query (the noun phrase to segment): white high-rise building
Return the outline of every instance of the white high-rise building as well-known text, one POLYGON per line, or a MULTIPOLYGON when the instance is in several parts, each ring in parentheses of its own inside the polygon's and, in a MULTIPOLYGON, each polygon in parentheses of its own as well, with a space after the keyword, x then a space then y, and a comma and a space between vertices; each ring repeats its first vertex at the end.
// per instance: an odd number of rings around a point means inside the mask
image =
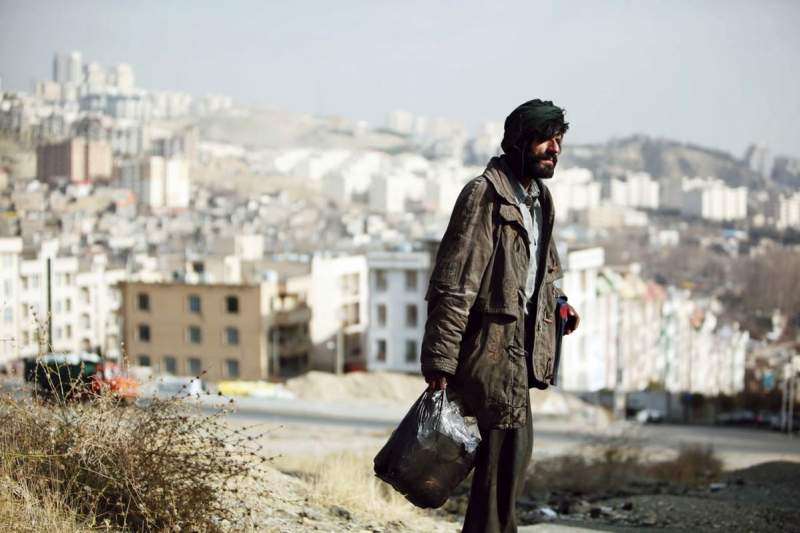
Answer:
POLYGON ((570 211, 579 210, 595 207, 600 204, 601 184, 595 180, 591 171, 583 168, 573 167, 575 168, 557 169, 555 178, 547 181, 547 186, 556 200, 554 203, 557 220, 564 221, 569 215, 570 211))
POLYGON ((797 192, 791 195, 780 195, 777 200, 776 226, 780 229, 791 228, 800 228, 800 193, 797 192))
POLYGON ((71 84, 78 85, 82 80, 82 60, 80 52, 74 51, 73 52, 56 54, 53 61, 53 73, 52 80, 61 84, 71 84))
POLYGON ((649 174, 642 172, 637 173, 631 173, 626 176, 625 180, 616 179, 612 179, 610 183, 610 198, 612 203, 619 206, 655 209, 659 207, 659 183, 651 178, 649 174))
POLYGON ((158 156, 152 156, 140 161, 138 160, 123 162, 118 167, 118 173, 122 187, 127 188, 134 192, 137 196, 139 203, 154 208, 185 208, 189 206, 191 191, 188 160, 177 158, 166 158, 158 156))
POLYGON ((126 278, 125 269, 108 269, 106 255, 96 255, 87 263, 75 256, 60 254, 58 240, 44 241, 38 250, 24 251, 22 238, 6 238, 0 240, 0 289, 3 300, 0 315, 0 364, 23 357, 34 356, 52 351, 71 351, 98 350, 111 357, 120 355, 120 329, 114 317, 120 303, 116 284, 126 278))
POLYGON ((382 175, 376 177, 373 181, 369 191, 369 206, 371 210, 386 213, 399 213, 404 211, 406 193, 404 180, 398 176, 386 176, 382 175))
POLYGON ((385 370, 420 373, 420 351, 427 314, 425 298, 431 263, 430 255, 426 252, 373 252, 367 256, 369 272, 369 332, 367 346, 367 362, 369 370, 385 370))
POLYGON ((4 365, 9 361, 18 356, 19 344, 19 328, 20 324, 19 307, 19 286, 20 266, 22 247, 22 239, 16 238, 0 238, 0 366, 4 365))
POLYGON ((83 66, 83 78, 85 90, 90 94, 102 90, 108 83, 108 75, 104 68, 98 62, 90 62, 83 66))
POLYGON ((715 181, 702 184, 685 191, 682 212, 686 214, 710 220, 721 221, 739 220, 747 217, 747 189, 743 187, 730 188, 720 182, 715 181))
POLYGON ((111 76, 112 85, 123 91, 129 91, 133 89, 135 85, 135 79, 133 69, 129 64, 122 63, 114 66, 111 76))
POLYGON ((728 187, 721 180, 712 178, 684 178, 668 180, 665 184, 662 198, 661 206, 670 209, 678 210, 683 214, 716 221, 727 221, 744 219, 747 215, 747 187, 728 187))
POLYGON ((387 119, 387 130, 404 135, 410 135, 414 132, 415 117, 412 113, 400 110, 394 110, 389 113, 387 119))
POLYGON ((328 256, 319 253, 312 258, 308 296, 308 303, 313 312, 309 327, 313 347, 312 368, 336 371, 338 353, 341 367, 349 367, 355 364, 364 364, 364 350, 367 328, 369 322, 367 260, 363 255, 328 256))
POLYGON ((605 261, 603 248, 596 247, 570 251, 563 254, 562 265, 564 269, 564 278, 559 282, 571 305, 579 312, 581 319, 580 327, 572 334, 563 339, 560 364, 558 386, 567 390, 585 391, 602 389, 607 386, 608 363, 606 349, 606 339, 607 329, 602 319, 605 311, 602 307, 602 301, 598 300, 598 291, 597 286, 598 274, 605 261))

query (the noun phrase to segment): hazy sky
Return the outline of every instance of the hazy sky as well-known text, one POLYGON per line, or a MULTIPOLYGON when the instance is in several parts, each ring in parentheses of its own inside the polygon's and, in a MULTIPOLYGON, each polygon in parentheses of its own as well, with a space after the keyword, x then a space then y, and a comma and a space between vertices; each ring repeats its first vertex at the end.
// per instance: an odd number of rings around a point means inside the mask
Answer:
POLYGON ((383 124, 387 111, 399 108, 426 115, 463 119, 472 127, 486 120, 502 120, 515 105, 534 97, 546 97, 567 108, 573 142, 597 141, 638 132, 729 150, 739 157, 751 141, 765 142, 773 152, 800 156, 800 2, 715 0, 628 1, 594 0, 526 1, 318 1, 92 0, 78 1, 0 0, 0 72, 4 88, 30 90, 33 80, 50 77, 53 52, 79 49, 85 58, 107 65, 126 61, 133 66, 139 87, 227 94, 242 102, 324 114, 337 114, 383 124))

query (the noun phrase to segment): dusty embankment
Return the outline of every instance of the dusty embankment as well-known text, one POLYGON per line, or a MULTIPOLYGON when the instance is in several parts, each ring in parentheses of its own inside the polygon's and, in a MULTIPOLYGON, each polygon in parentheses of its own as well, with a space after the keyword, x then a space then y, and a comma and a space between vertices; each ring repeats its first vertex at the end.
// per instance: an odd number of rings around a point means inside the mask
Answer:
MULTIPOLYGON (((722 428, 696 428, 676 426, 641 426, 613 423, 604 411, 557 391, 535 392, 533 398, 535 429, 534 459, 526 492, 518 501, 521 524, 548 522, 619 531, 655 528, 671 531, 736 530, 754 531, 771 530, 790 531, 800 519, 786 498, 771 498, 776 491, 798 497, 796 479, 800 479, 800 444, 773 433, 722 428), (611 450, 610 459, 590 460, 601 446, 611 450), (622 449, 635 449, 635 460, 626 461, 622 449), (689 459, 680 450, 687 448, 702 452, 689 459), (554 477, 572 479, 574 486, 554 482, 554 477), (565 466, 564 456, 583 458, 565 466), (791 462, 760 464, 777 458, 791 462), (616 477, 607 473, 609 469, 622 474, 616 477), (688 479, 679 478, 688 469, 688 479)), ((353 528, 365 520, 382 531, 422 531, 420 520, 434 519, 444 531, 457 530, 465 508, 469 483, 465 483, 441 511, 418 511, 379 485, 376 491, 382 509, 394 509, 394 520, 383 520, 371 513, 375 506, 347 502, 347 492, 365 492, 368 485, 372 457, 387 439, 391 429, 375 429, 307 423, 271 425, 266 446, 277 455, 273 462, 279 470, 303 482, 311 495, 320 493, 315 481, 326 475, 329 496, 351 515, 353 528), (349 473, 359 469, 364 476, 358 485, 349 473), (394 496, 391 506, 383 500, 394 496)), ((357 409, 359 404, 397 409, 398 405, 410 406, 423 389, 419 377, 388 374, 351 374, 344 376, 313 373, 290 381, 286 386, 302 401, 320 400, 357 409)))

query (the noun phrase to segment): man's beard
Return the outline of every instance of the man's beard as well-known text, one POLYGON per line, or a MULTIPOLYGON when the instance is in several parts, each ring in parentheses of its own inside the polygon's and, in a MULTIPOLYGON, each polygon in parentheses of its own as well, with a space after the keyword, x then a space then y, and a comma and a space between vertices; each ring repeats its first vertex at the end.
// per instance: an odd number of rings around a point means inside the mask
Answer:
POLYGON ((557 164, 558 155, 552 154, 547 154, 543 156, 535 156, 529 153, 525 155, 525 163, 524 161, 525 173, 536 179, 549 179, 553 177, 554 171, 557 164), (548 159, 552 160, 553 164, 552 166, 547 165, 542 163, 542 161, 548 159))

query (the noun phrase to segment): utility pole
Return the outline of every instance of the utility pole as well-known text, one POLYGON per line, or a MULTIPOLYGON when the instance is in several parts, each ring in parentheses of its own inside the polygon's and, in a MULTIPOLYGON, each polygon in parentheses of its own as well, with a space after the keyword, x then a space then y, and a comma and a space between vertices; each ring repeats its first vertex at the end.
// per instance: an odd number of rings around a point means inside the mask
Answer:
POLYGON ((793 437, 794 423, 794 407, 796 400, 797 380, 798 370, 800 370, 800 357, 796 353, 792 358, 789 365, 790 373, 788 397, 789 398, 788 413, 788 434, 793 437))
POLYGON ((279 329, 277 323, 273 322, 271 335, 272 339, 272 354, 272 363, 273 379, 276 380, 280 379, 279 360, 280 359, 279 354, 279 329))
POLYGON ((337 331, 336 346, 335 374, 340 375, 343 373, 344 353, 344 333, 345 323, 346 322, 342 321, 337 331))
POLYGON ((783 376, 781 387, 781 394, 780 427, 781 431, 786 431, 787 425, 788 400, 789 398, 789 365, 785 363, 782 369, 783 376))
POLYGON ((781 412, 781 431, 785 431, 789 436, 793 436, 794 426, 794 407, 797 400, 797 379, 800 368, 800 355, 795 354, 788 357, 783 367, 783 378, 781 412))

